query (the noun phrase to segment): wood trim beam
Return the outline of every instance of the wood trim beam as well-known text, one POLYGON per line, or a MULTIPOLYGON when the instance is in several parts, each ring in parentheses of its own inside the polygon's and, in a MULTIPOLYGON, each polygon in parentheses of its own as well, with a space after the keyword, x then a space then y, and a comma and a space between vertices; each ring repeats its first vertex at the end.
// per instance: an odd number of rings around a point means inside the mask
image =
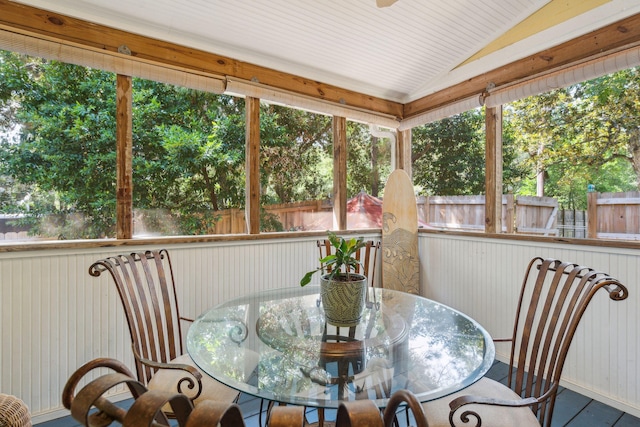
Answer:
POLYGON ((333 216, 333 225, 335 230, 347 230, 347 139, 347 129, 346 118, 334 116, 333 119, 333 216))
POLYGON ((404 105, 403 115, 405 119, 485 91, 488 85, 493 84, 497 87, 518 81, 534 75, 552 71, 603 53, 608 51, 612 51, 640 42, 640 13, 559 45, 490 71, 404 105))
POLYGON ((132 158, 132 80, 131 76, 117 75, 116 84, 116 196, 116 239, 131 239, 133 235, 133 191, 132 158))
POLYGON ((486 124, 485 165, 485 233, 502 233, 502 201, 503 183, 502 154, 502 106, 492 108, 486 108, 485 117, 486 124))
POLYGON ((246 140, 246 164, 245 171, 246 175, 245 210, 245 215, 247 226, 247 232, 250 234, 260 234, 260 124, 260 99, 256 98, 248 97, 245 100, 246 130, 245 136, 246 140))
POLYGON ((311 97, 400 118, 402 114, 402 104, 352 91, 290 74, 240 61, 213 53, 187 47, 92 23, 82 20, 5 0, 0 0, 0 26, 22 34, 39 35, 60 42, 68 42, 96 49, 117 52, 119 46, 126 45, 131 51, 131 57, 143 59, 159 64, 167 64, 181 68, 252 81, 311 97))
POLYGON ((295 93, 370 111, 406 119, 452 102, 483 92, 490 83, 500 86, 524 79, 532 75, 551 71, 602 53, 640 42, 640 13, 572 40, 472 78, 458 84, 403 105, 399 103, 371 96, 244 62, 212 53, 142 36, 6 0, 0 0, 0 27, 24 34, 41 36, 54 41, 71 43, 94 49, 117 52, 119 46, 126 45, 132 52, 131 58, 141 58, 160 65, 165 64, 190 70, 254 81, 295 93))
POLYGON ((597 213, 598 213, 597 205, 598 197, 598 193, 594 191, 592 192, 587 192, 587 239, 597 239, 598 223, 597 213))
POLYGON ((411 154, 412 144, 412 129, 402 130, 397 132, 397 138, 395 158, 395 165, 396 169, 403 169, 412 179, 412 158, 411 154))
MULTIPOLYGON (((110 251, 120 248, 147 246, 161 246, 183 244, 203 243, 208 244, 222 242, 239 242, 243 244, 254 241, 258 242, 276 240, 280 240, 285 243, 301 239, 326 239, 326 231, 300 231, 295 233, 287 232, 269 233, 252 235, 246 234, 224 235, 180 236, 172 236, 129 239, 101 239, 62 241, 61 240, 24 242, 18 244, 0 245, 0 254, 5 253, 46 251, 55 250, 104 248, 110 251)), ((573 238, 516 234, 489 234, 475 231, 469 232, 461 231, 429 229, 422 228, 418 230, 419 235, 424 234, 465 237, 472 241, 476 239, 495 239, 503 241, 536 242, 554 245, 554 244, 569 245, 580 247, 604 247, 640 250, 640 241, 573 238)), ((341 235, 347 235, 357 237, 365 234, 380 235, 380 229, 341 230, 341 235)))

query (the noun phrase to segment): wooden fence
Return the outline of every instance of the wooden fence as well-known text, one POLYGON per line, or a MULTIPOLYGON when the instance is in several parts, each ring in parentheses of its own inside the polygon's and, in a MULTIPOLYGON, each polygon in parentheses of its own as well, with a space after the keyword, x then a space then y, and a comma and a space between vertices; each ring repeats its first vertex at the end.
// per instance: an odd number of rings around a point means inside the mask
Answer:
MULTIPOLYGON (((315 200, 285 204, 269 205, 264 207, 265 214, 272 215, 280 222, 284 231, 292 231, 301 229, 311 214, 324 211, 332 211, 332 206, 328 200, 315 200)), ((213 214, 220 219, 215 223, 214 234, 240 234, 246 232, 246 227, 244 210, 240 209, 230 209, 216 212, 213 214)))
MULTIPOLYGON (((485 228, 484 195, 472 196, 441 196, 417 197, 418 218, 432 228, 436 228, 482 232, 485 228)), ((557 220, 558 207, 557 200, 549 197, 538 197, 503 195, 503 232, 510 233, 549 235, 558 235, 557 220)), ((297 203, 265 206, 265 212, 270 214, 282 224, 285 231, 308 229, 309 220, 317 213, 332 211, 331 205, 326 199, 297 203)), ((237 209, 224 210, 214 214, 220 218, 215 225, 215 234, 245 233, 244 211, 237 209)))
MULTIPOLYGON (((549 197, 537 197, 517 196, 514 201, 512 195, 503 195, 503 232, 510 233, 538 234, 577 238, 590 238, 640 240, 640 191, 632 192, 604 193, 590 192, 587 198, 588 205, 587 211, 573 210, 558 210, 557 200, 549 197)), ((420 219, 437 228, 484 231, 484 196, 433 196, 428 198, 419 198, 418 204, 420 219)))
MULTIPOLYGON (((535 234, 579 238, 589 237, 594 238, 640 240, 640 192, 610 193, 588 193, 588 211, 565 210, 559 211, 556 198, 503 195, 502 231, 506 233, 535 234)), ((446 229, 483 232, 485 227, 484 194, 471 196, 419 196, 417 202, 419 219, 430 227, 446 229)), ((264 211, 281 223, 283 231, 303 230, 318 214, 331 212, 332 208, 329 200, 314 200, 302 202, 265 206, 264 211)), ((217 218, 212 234, 241 234, 246 232, 244 209, 229 209, 213 213, 217 218)), ((25 230, 1 229, 0 240, 14 240, 28 238, 25 230)))
POLYGON ((557 222, 557 226, 560 237, 579 238, 586 238, 587 234, 586 217, 586 210, 564 209, 559 211, 557 222))
MULTIPOLYGON (((594 193, 588 193, 588 212, 576 210, 559 210, 557 200, 549 197, 515 196, 511 194, 503 195, 502 231, 506 233, 530 234, 580 238, 590 237, 594 238, 640 240, 640 192, 612 193, 594 193)), ((485 195, 471 196, 421 196, 417 198, 418 215, 420 220, 431 227, 445 229, 483 232, 485 228, 485 195)), ((329 215, 332 209, 330 200, 315 200, 303 202, 265 206, 264 211, 278 221, 285 231, 308 230, 309 224, 322 215, 329 215)), ((214 213, 219 218, 212 233, 219 234, 234 234, 246 232, 244 211, 240 209, 230 209, 214 213)))
MULTIPOLYGON (((570 210, 558 210, 557 199, 546 197, 539 197, 503 195, 502 231, 506 233, 549 235, 576 238, 594 238, 640 240, 640 191, 616 193, 588 193, 588 211, 570 210)), ((471 196, 421 196, 417 198, 418 216, 421 221, 435 228, 481 232, 485 230, 484 194, 471 196)), ((307 230, 309 223, 323 215, 330 215, 332 206, 329 200, 315 200, 302 202, 265 206, 264 211, 280 223, 284 231, 307 230)), ((244 209, 229 209, 213 213, 218 218, 211 234, 241 234, 246 232, 244 209)), ((15 221, 15 217, 11 216, 0 222, 0 240, 33 240, 38 238, 28 236, 26 230, 10 225, 9 221, 15 221)))
POLYGON ((587 215, 587 237, 594 238, 636 240, 640 240, 640 192, 636 191, 634 192, 604 193, 589 192, 587 198, 588 202, 587 215))
MULTIPOLYGON (((595 238, 640 240, 640 192, 612 193, 594 193, 588 193, 588 207, 587 212, 576 210, 559 210, 557 200, 549 197, 542 197, 503 195, 502 231, 506 233, 530 234, 580 238, 590 237, 595 238)), ((484 194, 471 196, 421 196, 417 198, 418 215, 420 220, 435 228, 481 232, 485 230, 484 194)), ((265 206, 265 212, 281 223, 283 230, 288 231, 307 229, 309 223, 319 215, 331 213, 332 207, 329 200, 315 200, 303 202, 265 206)), ((219 218, 212 233, 219 234, 246 233, 244 211, 240 209, 230 209, 214 213, 219 218)))
MULTIPOLYGON (((485 195, 474 195, 472 196, 431 196, 418 198, 418 211, 419 218, 430 226, 435 228, 452 229, 468 231, 485 231, 485 195)), ((515 196, 511 194, 502 196, 502 232, 509 233, 552 235, 558 235, 557 222, 558 204, 556 199, 547 197, 515 196)))

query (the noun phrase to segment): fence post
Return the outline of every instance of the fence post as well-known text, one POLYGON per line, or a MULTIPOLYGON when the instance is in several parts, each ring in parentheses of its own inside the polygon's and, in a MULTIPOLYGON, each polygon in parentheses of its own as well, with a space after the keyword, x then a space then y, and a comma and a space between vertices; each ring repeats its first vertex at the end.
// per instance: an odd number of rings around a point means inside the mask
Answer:
POLYGON ((507 193, 506 196, 506 215, 505 219, 506 223, 506 233, 511 233, 511 234, 515 232, 515 198, 513 193, 507 193))
POLYGON ((598 192, 587 192, 587 238, 597 238, 597 208, 598 192))
POLYGON ((426 224, 430 224, 430 205, 429 201, 431 196, 425 196, 424 199, 423 211, 424 213, 424 220, 426 224))

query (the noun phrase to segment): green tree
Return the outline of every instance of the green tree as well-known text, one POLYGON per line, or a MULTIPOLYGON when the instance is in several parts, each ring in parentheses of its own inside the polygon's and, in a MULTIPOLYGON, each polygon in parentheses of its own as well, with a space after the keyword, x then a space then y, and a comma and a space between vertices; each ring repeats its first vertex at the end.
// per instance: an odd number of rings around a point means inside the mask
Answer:
MULTIPOLYGON (((35 233, 63 238, 89 238, 113 236, 115 232, 115 74, 69 64, 26 57, 3 51, 0 68, 3 78, 0 103, 2 126, 0 152, 0 176, 12 192, 5 191, 1 200, 5 211, 27 210, 35 233), (22 200, 30 200, 29 205, 18 204, 22 200)), ((135 218, 152 230, 164 234, 198 234, 210 232, 216 220, 215 211, 244 206, 245 157, 245 128, 244 103, 242 99, 205 93, 147 80, 133 78, 133 199, 135 218)), ((332 145, 330 117, 263 103, 261 107, 261 170, 262 204, 282 203, 327 197, 332 187, 332 145)), ((349 147, 356 166, 368 164, 358 159, 365 136, 363 131, 349 147)), ((264 215, 265 229, 278 229, 277 221, 264 215)), ((359 190, 370 177, 360 179, 358 174, 354 186, 359 190)))
POLYGON ((323 170, 329 158, 328 150, 331 144, 331 118, 327 116, 285 107, 263 103, 261 107, 261 175, 263 194, 263 204, 279 204, 324 198, 331 188, 331 177, 323 170))
POLYGON ((32 218, 48 217, 51 222, 34 222, 36 233, 48 234, 47 230, 54 224, 60 238, 104 237, 113 233, 115 202, 113 185, 105 177, 115 178, 115 78, 113 74, 53 61, 49 62, 3 52, 2 73, 10 86, 10 92, 3 90, 3 102, 13 104, 14 122, 19 130, 19 144, 5 137, 0 147, 0 174, 12 177, 18 183, 29 187, 31 202, 24 207, 32 218), (84 217, 92 219, 80 226, 84 217))
POLYGON ((415 185, 421 187, 424 193, 432 195, 462 195, 483 194, 485 186, 484 179, 484 113, 479 110, 472 110, 455 116, 414 128, 412 138, 412 162, 414 181, 415 185))
POLYGON ((522 153, 522 166, 530 171, 528 179, 524 180, 521 190, 522 194, 542 194, 557 198, 562 206, 582 209, 586 208, 586 189, 588 184, 596 184, 597 192, 628 191, 638 188, 640 173, 640 137, 638 117, 640 82, 638 69, 629 69, 594 80, 514 102, 506 110, 505 119, 511 127, 518 146, 522 153))
POLYGON ((133 93, 134 151, 133 161, 134 207, 144 212, 145 221, 154 229, 166 234, 201 234, 209 232, 217 219, 213 213, 218 210, 244 206, 244 102, 231 97, 196 91, 146 80, 134 79, 133 93))
MULTIPOLYGON (((115 75, 98 70, 2 52, 0 68, 3 78, 0 107, 3 129, 0 151, 0 176, 15 191, 3 193, 3 209, 8 212, 27 208, 32 219, 55 218, 53 227, 39 221, 34 231, 64 238, 106 237, 115 235, 115 75), (18 200, 30 200, 29 204, 19 204, 18 200), (83 217, 89 221, 78 226, 83 217)), ((209 232, 216 219, 214 211, 244 207, 245 127, 243 99, 201 92, 141 79, 133 79, 133 198, 137 217, 161 233, 199 234, 209 232)), ((331 121, 329 117, 278 106, 261 104, 261 180, 263 204, 292 202, 326 197, 332 189, 332 152, 331 121)), ((436 194, 476 194, 484 192, 484 116, 479 109, 414 130, 414 171, 417 184, 436 194)), ((364 190, 375 195, 390 171, 390 146, 388 140, 372 138, 368 126, 348 121, 348 197, 364 190)), ((517 156, 508 142, 505 146, 505 164, 511 165, 517 156)), ((279 230, 277 220, 263 216, 265 230, 279 230)), ((505 169, 505 179, 518 183, 518 175, 512 167, 505 169)), ((511 133, 505 132, 507 143, 511 133)))
POLYGON ((390 139, 372 137, 369 126, 357 122, 347 121, 347 197, 352 197, 363 191, 377 197, 387 178, 390 173, 390 139))
MULTIPOLYGON (((0 66, 3 77, 2 106, 4 114, 19 132, 18 142, 5 136, 0 147, 1 174, 28 188, 32 203, 27 207, 31 219, 55 218, 56 226, 52 228, 41 221, 34 221, 34 231, 39 234, 56 235, 60 238, 89 238, 114 236, 115 222, 115 74, 53 61, 45 61, 4 52, 0 66)), ((240 206, 244 199, 244 108, 243 101, 134 78, 133 151, 134 207, 142 211, 162 210, 178 228, 177 232, 190 234, 206 232, 215 218, 209 213, 217 209, 240 206)))

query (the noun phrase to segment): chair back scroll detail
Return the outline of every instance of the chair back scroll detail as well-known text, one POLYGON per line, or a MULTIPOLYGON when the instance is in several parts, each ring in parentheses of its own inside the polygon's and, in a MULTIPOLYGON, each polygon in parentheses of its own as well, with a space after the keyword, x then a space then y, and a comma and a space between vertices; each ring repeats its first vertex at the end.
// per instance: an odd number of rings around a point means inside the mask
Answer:
POLYGON ((168 252, 163 250, 150 250, 114 256, 96 261, 89 268, 89 275, 97 277, 103 272, 108 271, 116 286, 124 310, 130 333, 133 351, 136 359, 136 370, 138 380, 147 386, 156 369, 141 362, 141 359, 162 363, 167 363, 183 353, 179 311, 171 261, 168 252))
POLYGON ((157 390, 147 390, 143 384, 136 380, 126 366, 117 360, 108 358, 98 358, 86 363, 74 372, 67 382, 63 391, 63 405, 70 410, 73 418, 84 426, 99 427, 108 426, 115 422, 120 423, 124 427, 162 426, 199 427, 211 426, 230 427, 241 427, 245 425, 241 410, 237 404, 204 400, 194 407, 189 397, 183 394, 157 390), (109 401, 105 396, 108 391, 120 385, 126 385, 135 400, 128 410, 120 407, 109 401), (75 390, 80 382, 86 381, 91 370, 108 368, 114 372, 100 376, 89 382, 76 394, 75 390), (177 422, 171 423, 165 410, 168 405, 171 409, 171 414, 177 422))
POLYGON ((536 256, 528 265, 521 289, 513 331, 508 382, 509 387, 522 397, 537 397, 539 404, 531 406, 542 425, 550 425, 556 396, 564 364, 573 338, 580 321, 595 293, 604 288, 609 294, 610 299, 617 301, 627 299, 628 289, 616 279, 606 274, 587 267, 554 259, 544 259, 536 256))
MULTIPOLYGON (((245 423, 240 407, 234 403, 227 403, 205 400, 194 406, 189 398, 183 394, 157 390, 147 390, 143 384, 136 380, 126 366, 116 359, 98 358, 86 363, 76 370, 68 380, 63 391, 63 404, 71 413, 74 419, 85 427, 105 427, 117 422, 124 427, 160 427, 164 426, 193 427, 219 426, 224 427, 244 427, 245 423), (128 386, 134 400, 128 410, 120 407, 109 401, 105 396, 108 391, 120 385, 128 386), (97 369, 116 371, 108 373, 89 381, 90 373, 97 369), (163 410, 169 405, 175 417, 175 422, 170 422, 163 410), (87 383, 76 395, 76 389, 81 382, 87 383)), ((383 413, 378 408, 370 399, 344 402, 337 411, 335 427, 390 427, 395 424, 395 416, 399 407, 405 404, 414 414, 417 427, 428 427, 421 405, 413 394, 407 390, 397 390, 391 397, 383 413)), ((304 408, 300 406, 274 406, 269 417, 268 427, 304 427, 304 408)))

